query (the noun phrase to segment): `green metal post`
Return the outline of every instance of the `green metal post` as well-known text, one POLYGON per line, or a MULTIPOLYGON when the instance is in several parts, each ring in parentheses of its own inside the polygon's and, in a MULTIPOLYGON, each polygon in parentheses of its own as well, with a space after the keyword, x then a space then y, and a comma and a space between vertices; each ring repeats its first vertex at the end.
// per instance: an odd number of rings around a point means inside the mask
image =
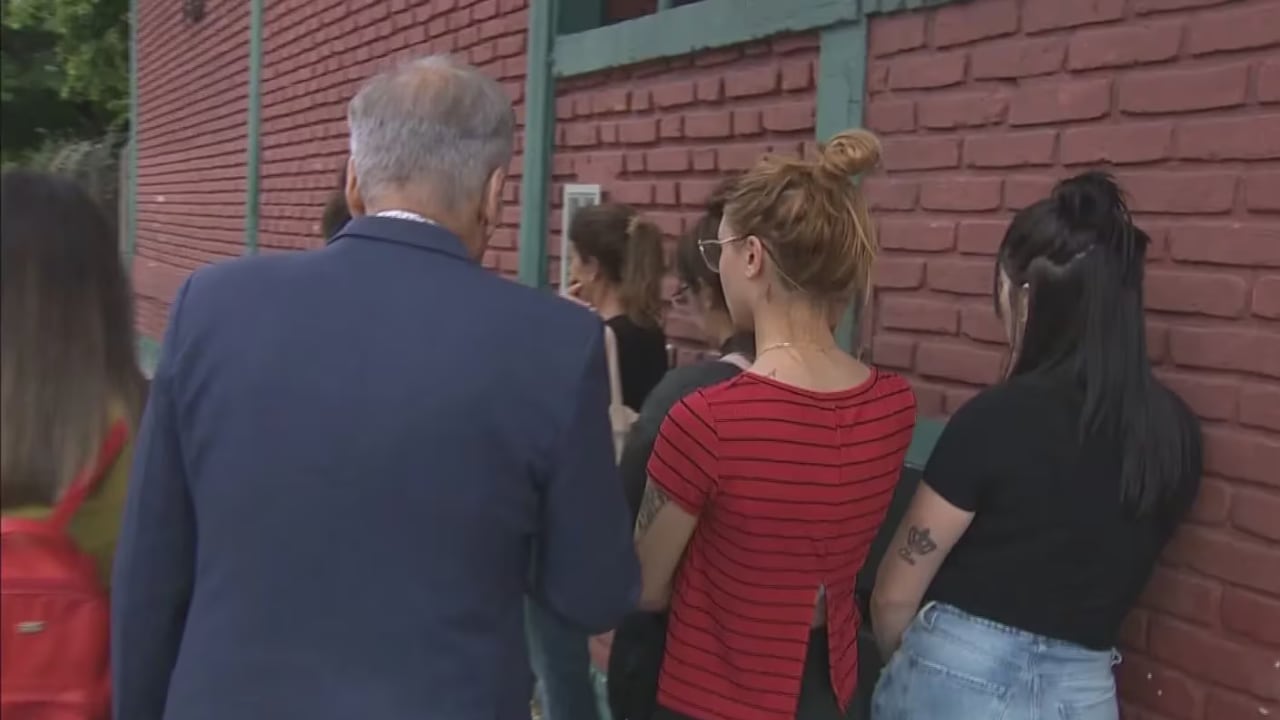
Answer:
POLYGON ((261 111, 262 50, 263 38, 263 7, 265 0, 250 0, 249 30, 248 113, 246 137, 247 147, 246 202, 244 253, 251 255, 257 253, 260 218, 260 173, 261 151, 260 147, 261 111))
POLYGON ((661 11, 669 9, 672 7, 672 0, 658 0, 657 5, 657 10, 661 11))
POLYGON ((526 89, 526 115, 520 200, 521 208, 518 260, 518 276, 520 281, 534 287, 547 287, 547 251, 550 169, 554 137, 555 88, 552 61, 559 0, 541 0, 531 3, 528 38, 526 89))
POLYGON ((129 84, 130 100, 128 137, 125 162, 127 177, 127 184, 122 190, 126 195, 124 221, 126 229, 124 240, 123 259, 126 272, 131 273, 137 242, 138 173, 139 133, 139 0, 130 0, 129 16, 130 32, 129 55, 129 84))

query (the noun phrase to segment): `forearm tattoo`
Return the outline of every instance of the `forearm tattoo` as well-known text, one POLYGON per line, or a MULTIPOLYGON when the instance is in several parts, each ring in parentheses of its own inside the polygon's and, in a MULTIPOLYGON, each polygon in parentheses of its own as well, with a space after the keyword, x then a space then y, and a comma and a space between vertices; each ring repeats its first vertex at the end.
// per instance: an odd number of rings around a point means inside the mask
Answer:
POLYGON ((642 534, 648 529, 661 509, 666 505, 669 500, 668 496, 658 487, 650 481, 646 485, 639 511, 636 526, 637 533, 642 534))
POLYGON ((913 525, 908 528, 907 537, 904 545, 897 550, 897 554, 908 563, 915 566, 915 557, 926 555, 936 550, 937 544, 930 536, 930 530, 913 525))

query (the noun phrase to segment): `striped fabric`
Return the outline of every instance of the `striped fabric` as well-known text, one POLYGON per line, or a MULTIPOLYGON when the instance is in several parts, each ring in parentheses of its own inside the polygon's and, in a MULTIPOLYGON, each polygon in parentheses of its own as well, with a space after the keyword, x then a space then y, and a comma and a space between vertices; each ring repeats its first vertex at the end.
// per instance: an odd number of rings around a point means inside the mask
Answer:
POLYGON ((840 392, 810 392, 750 373, 688 396, 668 414, 648 466, 649 478, 677 504, 700 519, 675 581, 667 644, 660 681, 659 701, 664 707, 704 720, 780 720, 794 717, 818 588, 826 589, 832 684, 843 704, 852 697, 857 675, 856 634, 861 620, 854 601, 854 583, 888 507, 910 441, 915 419, 915 399, 907 382, 896 375, 877 371, 861 386, 840 392))

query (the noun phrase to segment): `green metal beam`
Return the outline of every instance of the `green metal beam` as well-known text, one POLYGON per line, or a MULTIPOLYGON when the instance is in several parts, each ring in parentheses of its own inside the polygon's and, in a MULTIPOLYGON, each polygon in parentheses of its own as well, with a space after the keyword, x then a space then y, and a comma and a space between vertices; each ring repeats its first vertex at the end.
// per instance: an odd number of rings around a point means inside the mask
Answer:
POLYGON ((245 228, 244 253, 252 256, 258 252, 260 218, 261 108, 263 21, 264 0, 249 0, 250 5, 249 24, 249 50, 248 105, 246 139, 247 148, 245 228))
MULTIPOLYGON (((867 21, 837 24, 824 28, 820 35, 820 41, 816 105, 816 134, 818 142, 824 142, 843 130, 862 125, 867 57, 867 21)), ((850 353, 857 354, 860 348, 860 320, 866 293, 859 293, 850 304, 837 328, 836 337, 841 346, 850 353)))
POLYGON ((734 45, 783 33, 805 31, 856 20, 860 17, 859 3, 855 0, 704 0, 625 22, 558 37, 554 45, 554 69, 557 77, 574 76, 659 58, 678 56, 701 50, 734 45))
POLYGON ((518 247, 518 277, 521 282, 534 287, 548 286, 547 251, 550 174, 555 116, 555 80, 551 70, 552 53, 556 42, 555 33, 559 0, 540 0, 531 4, 527 46, 526 113, 520 201, 521 212, 518 247))
POLYGON ((126 194, 124 220, 126 231, 124 238, 123 261, 126 272, 131 273, 137 242, 138 179, 139 133, 139 19, 140 15, 138 6, 139 0, 130 0, 129 13, 130 38, 129 49, 129 128, 124 160, 126 168, 127 179, 126 186, 121 190, 126 194))

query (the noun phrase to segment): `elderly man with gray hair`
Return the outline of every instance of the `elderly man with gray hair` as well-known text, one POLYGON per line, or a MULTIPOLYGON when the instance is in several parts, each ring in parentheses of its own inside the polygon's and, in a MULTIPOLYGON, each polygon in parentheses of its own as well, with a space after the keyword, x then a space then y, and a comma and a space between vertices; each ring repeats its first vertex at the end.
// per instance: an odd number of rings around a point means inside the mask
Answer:
POLYGON ((323 250, 236 260, 195 272, 176 296, 139 439, 112 584, 114 717, 130 720, 527 720, 531 684, 522 625, 525 594, 585 632, 611 628, 637 600, 638 578, 627 512, 613 462, 602 325, 594 315, 570 302, 502 279, 477 264, 500 217, 502 188, 513 147, 514 116, 502 88, 470 67, 433 56, 371 79, 350 104, 351 153, 346 192, 353 219, 323 250))

